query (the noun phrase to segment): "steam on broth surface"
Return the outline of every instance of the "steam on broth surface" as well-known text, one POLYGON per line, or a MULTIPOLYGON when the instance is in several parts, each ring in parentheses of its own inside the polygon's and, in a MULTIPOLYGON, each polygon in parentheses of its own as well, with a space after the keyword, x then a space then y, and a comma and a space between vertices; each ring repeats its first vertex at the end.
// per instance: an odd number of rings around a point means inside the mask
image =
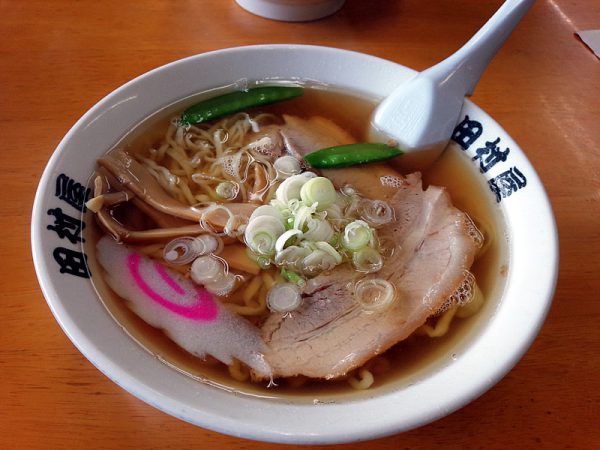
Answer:
MULTIPOLYGON (((149 325, 130 309, 131 303, 116 295, 103 278, 96 276, 93 281, 102 301, 118 323, 145 348, 175 369, 194 377, 228 389, 266 396, 295 395, 324 396, 347 393, 350 385, 358 389, 367 387, 373 378, 371 388, 383 388, 409 382, 437 365, 453 359, 471 335, 477 332, 477 323, 490 314, 494 301, 499 298, 504 281, 501 275, 506 260, 504 236, 499 213, 474 166, 458 147, 450 146, 439 161, 423 175, 424 185, 445 186, 455 206, 469 215, 485 235, 485 243, 470 269, 482 294, 476 301, 486 300, 480 309, 472 303, 462 307, 452 306, 448 311, 431 315, 425 324, 386 351, 347 373, 330 380, 314 379, 304 376, 276 377, 277 389, 266 389, 268 378, 248 369, 250 359, 243 365, 236 356, 228 366, 209 356, 205 359, 197 358, 176 344, 158 328, 149 325)), ((325 117, 355 139, 363 139, 374 103, 366 98, 330 90, 306 89, 303 96, 292 100, 247 111, 251 118, 249 128, 254 121, 262 131, 283 122, 283 115, 308 119, 314 116, 325 117)), ((264 304, 269 284, 289 282, 281 276, 281 267, 251 268, 252 273, 240 270, 239 249, 244 247, 244 238, 224 237, 224 249, 236 248, 235 256, 224 254, 224 259, 234 261, 230 271, 239 275, 236 288, 230 293, 219 297, 225 309, 240 313, 247 321, 258 329, 275 313, 264 304), (261 295, 263 301, 255 301, 261 295)), ((173 110, 139 126, 118 147, 142 162, 152 159, 151 148, 158 152, 165 148, 164 137, 169 131, 173 110)), ((126 225, 129 230, 140 230, 155 227, 155 223, 127 202, 113 209, 112 214, 117 223, 126 225)), ((141 252, 165 263, 163 256, 164 246, 175 237, 130 244, 141 252)), ((86 240, 92 274, 105 272, 97 263, 95 244, 105 232, 97 226, 86 240)), ((254 200, 258 206, 269 196, 275 198, 274 192, 283 180, 278 180, 254 200)), ((252 192, 235 192, 235 187, 225 185, 224 194, 251 200, 252 192)), ((235 138, 210 129, 220 143, 225 148, 229 139, 235 138)), ((251 186, 257 185, 260 174, 256 171, 249 174, 251 186)), ((214 190, 230 178, 207 181, 214 190)), ((189 276, 189 266, 169 266, 189 276)), ((169 165, 182 173, 182 168, 171 158, 169 165)), ((199 197, 206 204, 220 199, 199 197)), ((381 249, 384 267, 389 256, 381 249)), ((210 196, 209 188, 199 195, 210 196)), ((350 266, 351 262, 346 258, 342 265, 350 266)), ((400 159, 389 164, 402 165, 400 159)), ((179 203, 185 203, 186 198, 178 198, 179 203)), ((303 281, 310 282, 312 274, 303 281)), ((258 186, 257 192, 266 186, 258 186)))

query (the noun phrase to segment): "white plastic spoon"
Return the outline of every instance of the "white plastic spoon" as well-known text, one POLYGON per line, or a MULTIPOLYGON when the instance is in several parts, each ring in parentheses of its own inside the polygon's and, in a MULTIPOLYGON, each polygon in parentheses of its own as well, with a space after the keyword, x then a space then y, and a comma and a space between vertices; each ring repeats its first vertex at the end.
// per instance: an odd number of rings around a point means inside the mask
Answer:
POLYGON ((414 169, 424 169, 437 158, 446 146, 457 123, 465 97, 471 95, 482 74, 494 56, 519 22, 536 0, 507 0, 482 28, 461 48, 448 58, 415 76, 394 90, 376 109, 372 117, 370 136, 372 141, 387 142, 394 141, 406 154, 401 157, 403 167, 414 169))

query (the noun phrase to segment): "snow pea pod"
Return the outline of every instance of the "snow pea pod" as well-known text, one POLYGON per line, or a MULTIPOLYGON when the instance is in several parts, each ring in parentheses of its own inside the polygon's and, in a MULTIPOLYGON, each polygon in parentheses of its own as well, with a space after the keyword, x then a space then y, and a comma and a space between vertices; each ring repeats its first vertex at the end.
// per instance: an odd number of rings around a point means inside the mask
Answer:
POLYGON ((184 125, 195 124, 222 117, 229 114, 241 111, 247 108, 273 103, 290 99, 303 95, 303 88, 294 86, 266 86, 264 87, 257 87, 242 91, 237 91, 208 99, 190 107, 183 112, 180 123, 184 125))
POLYGON ((401 155, 403 153, 400 149, 385 144, 375 143, 356 143, 325 148, 308 154, 304 156, 304 160, 314 168, 337 168, 382 161, 401 155))

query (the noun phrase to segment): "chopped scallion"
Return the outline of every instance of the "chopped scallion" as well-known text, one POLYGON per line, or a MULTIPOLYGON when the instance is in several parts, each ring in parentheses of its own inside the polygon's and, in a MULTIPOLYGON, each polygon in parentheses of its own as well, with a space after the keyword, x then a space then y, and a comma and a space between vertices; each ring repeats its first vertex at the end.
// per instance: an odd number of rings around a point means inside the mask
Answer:
POLYGON ((331 181, 324 177, 315 177, 306 182, 302 187, 300 191, 300 197, 305 204, 309 206, 317 203, 317 209, 320 211, 327 209, 336 201, 337 197, 336 191, 331 181))
POLYGON ((356 220, 346 225, 342 239, 342 246, 351 251, 357 251, 367 246, 371 239, 373 234, 371 229, 367 223, 361 220, 356 220))

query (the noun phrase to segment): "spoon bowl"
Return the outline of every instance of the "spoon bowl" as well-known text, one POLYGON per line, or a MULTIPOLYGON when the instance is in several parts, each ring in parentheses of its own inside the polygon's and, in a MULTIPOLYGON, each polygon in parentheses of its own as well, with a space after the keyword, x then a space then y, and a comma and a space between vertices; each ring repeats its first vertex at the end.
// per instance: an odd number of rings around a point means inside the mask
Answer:
POLYGON ((406 154, 402 157, 403 166, 411 169, 424 168, 430 165, 441 153, 446 146, 457 123, 464 103, 464 97, 471 95, 479 79, 491 60, 532 5, 535 0, 508 0, 470 40, 454 54, 432 67, 416 75, 396 88, 374 111, 371 122, 370 137, 373 141, 392 142, 400 147, 406 154))

